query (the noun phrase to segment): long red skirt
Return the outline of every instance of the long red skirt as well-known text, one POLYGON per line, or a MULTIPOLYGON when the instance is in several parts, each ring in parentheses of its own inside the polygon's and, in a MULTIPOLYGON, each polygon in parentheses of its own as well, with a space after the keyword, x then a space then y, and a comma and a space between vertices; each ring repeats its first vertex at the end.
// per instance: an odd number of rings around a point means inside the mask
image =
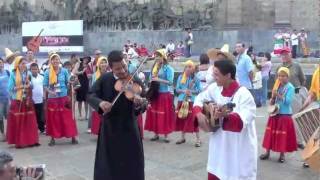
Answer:
POLYGON ((293 121, 290 115, 275 115, 277 116, 269 117, 267 126, 264 137, 263 143, 263 147, 267 149, 267 150, 271 150, 275 152, 292 152, 297 150, 297 146, 296 135, 294 126, 293 121))
POLYGON ((91 129, 91 133, 97 135, 99 134, 99 132, 101 121, 101 117, 98 112, 94 111, 92 113, 92 120, 91 129))
POLYGON ((147 111, 145 127, 145 130, 151 131, 157 134, 162 134, 166 135, 174 131, 174 114, 173 95, 170 93, 159 93, 159 95, 157 99, 152 101, 149 105, 147 111))
POLYGON ((189 111, 188 115, 185 119, 181 119, 178 117, 178 113, 180 108, 182 104, 181 100, 180 102, 179 100, 176 112, 175 130, 176 131, 181 131, 186 133, 190 133, 199 132, 199 130, 198 125, 196 120, 195 122, 195 118, 192 112, 193 103, 191 102, 189 102, 189 111))
POLYGON ((69 100, 68 97, 61 97, 59 98, 52 98, 48 99, 47 106, 47 117, 46 121, 47 135, 52 137, 53 138, 60 138, 64 137, 69 138, 77 136, 78 133, 76 123, 72 116, 72 110, 69 108, 67 106, 69 100))
POLYGON ((17 148, 18 147, 25 147, 37 144, 39 141, 37 122, 35 113, 33 105, 32 105, 27 106, 24 100, 21 104, 20 102, 22 101, 12 100, 11 103, 8 116, 7 133, 7 140, 8 144, 15 144, 17 148))

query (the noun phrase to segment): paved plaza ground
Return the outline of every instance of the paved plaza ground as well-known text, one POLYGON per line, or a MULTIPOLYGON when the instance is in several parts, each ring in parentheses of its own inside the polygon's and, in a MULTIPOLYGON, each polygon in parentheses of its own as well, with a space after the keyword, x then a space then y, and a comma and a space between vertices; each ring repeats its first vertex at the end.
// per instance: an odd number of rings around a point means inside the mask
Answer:
MULTIPOLYGON (((5 143, 0 143, 0 149, 4 149, 14 154, 16 164, 24 165, 33 164, 38 164, 43 163, 47 165, 47 180, 91 180, 93 176, 93 170, 96 142, 97 138, 86 133, 86 129, 87 121, 77 121, 78 123, 80 145, 71 145, 70 141, 66 139, 57 140, 54 148, 47 145, 49 138, 43 135, 40 136, 41 147, 22 149, 17 149, 10 147, 5 143)), ((148 139, 152 137, 151 133, 145 132, 144 146, 145 154, 145 168, 146 180, 205 180, 207 176, 206 167, 208 147, 208 134, 201 133, 202 147, 198 148, 193 147, 195 138, 193 135, 187 135, 187 144, 179 145, 175 144, 179 137, 178 132, 170 135, 171 142, 168 144, 160 142, 152 142, 148 139)), ((301 151, 286 155, 286 163, 282 164, 277 162, 278 154, 271 154, 271 160, 265 161, 258 161, 258 180, 320 180, 320 174, 315 174, 309 169, 302 168, 302 163, 300 155, 301 151)), ((261 147, 261 143, 267 119, 266 114, 266 108, 259 108, 257 112, 256 124, 259 142, 259 154, 264 151, 261 147)))

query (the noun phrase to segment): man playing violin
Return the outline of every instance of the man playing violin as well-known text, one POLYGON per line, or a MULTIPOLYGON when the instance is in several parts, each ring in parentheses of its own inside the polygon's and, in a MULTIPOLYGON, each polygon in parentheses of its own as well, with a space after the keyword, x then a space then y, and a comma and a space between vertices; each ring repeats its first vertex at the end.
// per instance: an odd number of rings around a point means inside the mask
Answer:
MULTIPOLYGON (((120 81, 125 81, 129 78, 128 66, 121 51, 112 51, 108 56, 108 63, 112 71, 104 74, 95 82, 89 93, 88 100, 89 104, 98 112, 103 115, 98 140, 96 154, 94 173, 94 180, 125 180, 129 179, 140 180, 144 180, 144 160, 143 147, 138 128, 136 116, 141 112, 137 111, 137 106, 140 106, 142 102, 142 98, 137 96, 130 98, 126 93, 122 93, 116 101, 114 101, 119 92, 115 85, 120 81)), ((133 82, 142 85, 141 81, 137 78, 133 78, 133 82)))
POLYGON ((257 139, 254 119, 256 108, 253 97, 245 87, 241 87, 235 79, 236 75, 236 67, 232 61, 226 59, 214 62, 213 74, 215 81, 202 93, 197 96, 194 103, 194 108, 193 112, 197 119, 200 127, 206 131, 211 131, 209 143, 209 151, 207 168, 209 180, 227 179, 240 180, 256 180, 257 164, 257 139), (202 112, 203 104, 208 101, 213 101, 216 105, 211 106, 210 110, 212 113, 213 120, 218 122, 221 128, 213 130, 209 124, 206 117, 202 112))

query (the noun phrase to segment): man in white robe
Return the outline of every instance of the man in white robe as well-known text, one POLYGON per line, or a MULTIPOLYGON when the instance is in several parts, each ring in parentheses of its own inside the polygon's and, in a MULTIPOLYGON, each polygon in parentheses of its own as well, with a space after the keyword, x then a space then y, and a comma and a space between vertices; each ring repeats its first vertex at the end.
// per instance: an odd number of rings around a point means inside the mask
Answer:
POLYGON ((219 108, 214 108, 214 119, 218 119, 220 127, 216 132, 212 132, 210 137, 207 169, 209 174, 208 179, 213 180, 219 179, 224 180, 255 180, 257 171, 257 138, 255 124, 255 119, 256 107, 254 99, 249 91, 244 87, 240 87, 239 83, 235 80, 236 68, 234 64, 229 60, 215 61, 213 74, 216 82, 212 84, 202 93, 195 98, 193 114, 197 117, 199 124, 202 129, 208 129, 209 126, 203 113, 202 112, 203 103, 207 101, 215 101, 219 107, 228 103, 234 103, 235 106, 231 112, 223 111, 219 108))

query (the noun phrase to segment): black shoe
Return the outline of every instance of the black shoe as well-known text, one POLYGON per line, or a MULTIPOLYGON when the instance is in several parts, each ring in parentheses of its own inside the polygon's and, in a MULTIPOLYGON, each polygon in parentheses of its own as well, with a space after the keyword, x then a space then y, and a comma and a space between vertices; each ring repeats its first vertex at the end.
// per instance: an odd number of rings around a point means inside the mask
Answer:
POLYGON ((163 141, 166 143, 170 143, 170 139, 169 141, 166 137, 163 141))
POLYGON ((261 159, 259 160, 265 160, 269 159, 270 154, 268 153, 264 153, 266 154, 261 154, 259 158, 261 159))
POLYGON ((31 146, 32 147, 37 147, 42 145, 38 143, 37 143, 31 146))
POLYGON ((71 143, 74 145, 79 144, 78 140, 74 138, 74 140, 73 138, 71 143))
POLYGON ((298 143, 298 148, 300 149, 304 149, 305 147, 302 143, 298 143))
POLYGON ((184 139, 180 139, 182 140, 177 141, 176 144, 179 145, 185 143, 187 141, 184 139))
POLYGON ((155 141, 159 140, 159 136, 154 136, 154 137, 149 140, 151 141, 155 141))

